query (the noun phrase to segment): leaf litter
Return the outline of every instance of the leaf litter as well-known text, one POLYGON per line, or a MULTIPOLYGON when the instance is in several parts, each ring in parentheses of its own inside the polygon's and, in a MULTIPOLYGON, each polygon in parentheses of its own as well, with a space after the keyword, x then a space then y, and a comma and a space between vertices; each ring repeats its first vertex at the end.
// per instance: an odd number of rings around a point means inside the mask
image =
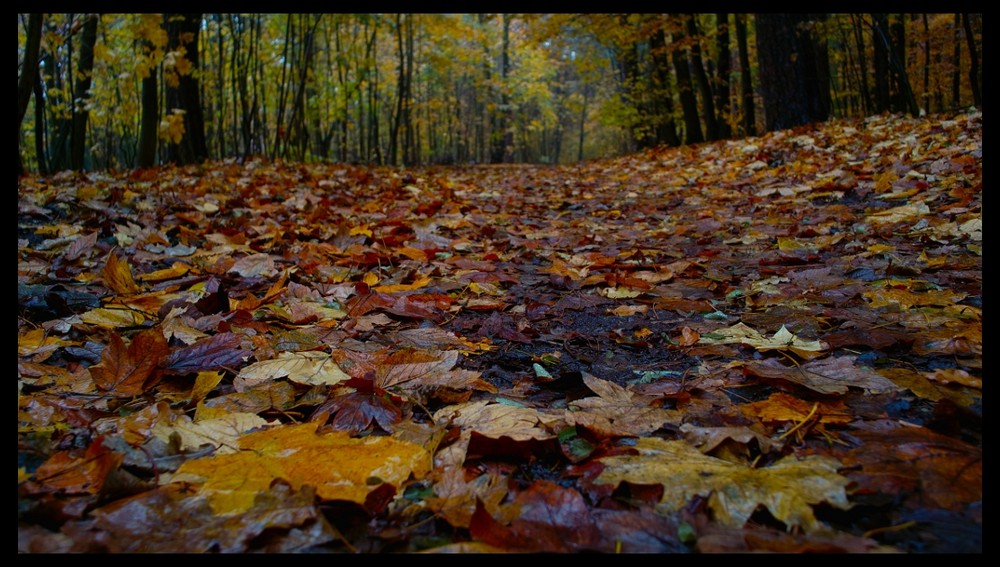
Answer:
POLYGON ((563 166, 506 165, 402 168, 230 161, 128 173, 69 173, 18 179, 18 552, 698 552, 773 551, 982 552, 982 114, 915 118, 887 115, 829 122, 749 139, 673 148, 563 166))

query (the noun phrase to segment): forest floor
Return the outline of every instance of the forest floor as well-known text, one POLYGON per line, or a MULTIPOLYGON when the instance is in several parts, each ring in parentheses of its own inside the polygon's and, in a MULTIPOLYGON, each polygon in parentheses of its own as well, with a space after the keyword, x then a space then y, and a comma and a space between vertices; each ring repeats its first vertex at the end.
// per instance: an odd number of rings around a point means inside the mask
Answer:
POLYGON ((982 552, 982 113, 920 117, 884 116, 826 123, 767 135, 559 166, 516 165, 402 168, 227 161, 193 167, 19 178, 18 198, 18 552, 662 552, 982 552))

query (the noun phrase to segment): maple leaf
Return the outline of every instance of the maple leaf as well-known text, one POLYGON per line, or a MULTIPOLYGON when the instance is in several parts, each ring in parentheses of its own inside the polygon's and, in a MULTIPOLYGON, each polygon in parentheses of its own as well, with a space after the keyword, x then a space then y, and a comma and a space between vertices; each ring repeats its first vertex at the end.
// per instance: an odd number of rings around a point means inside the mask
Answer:
POLYGON ((159 327, 154 327, 137 334, 127 347, 119 334, 113 332, 109 333, 109 344, 102 354, 100 364, 90 367, 90 373, 97 387, 119 397, 131 397, 139 395, 154 385, 160 378, 154 371, 167 356, 168 346, 159 327))
POLYGON ((711 509, 720 523, 730 527, 742 527, 759 506, 765 506, 774 517, 790 527, 796 526, 810 532, 822 529, 822 525, 815 517, 811 505, 826 503, 841 509, 851 508, 845 489, 850 481, 837 473, 840 463, 829 457, 811 455, 800 459, 794 456, 786 457, 765 468, 757 469, 708 456, 684 441, 669 441, 656 438, 640 438, 635 445, 636 455, 611 456, 598 459, 606 466, 594 482, 616 485, 624 481, 640 484, 664 484, 664 493, 658 509, 665 513, 678 511, 694 496, 707 497, 711 509))
POLYGON ((345 500, 363 504, 370 493, 383 483, 398 487, 412 476, 420 480, 431 468, 430 454, 421 446, 389 437, 372 436, 357 440, 340 431, 317 434, 318 422, 278 427, 244 435, 238 441, 240 452, 187 461, 170 477, 169 482, 191 482, 199 485, 199 493, 206 497, 215 513, 224 515, 242 513, 252 508, 258 493, 266 491, 275 479, 285 479, 296 490, 305 485, 315 486, 317 496, 327 500, 345 500))

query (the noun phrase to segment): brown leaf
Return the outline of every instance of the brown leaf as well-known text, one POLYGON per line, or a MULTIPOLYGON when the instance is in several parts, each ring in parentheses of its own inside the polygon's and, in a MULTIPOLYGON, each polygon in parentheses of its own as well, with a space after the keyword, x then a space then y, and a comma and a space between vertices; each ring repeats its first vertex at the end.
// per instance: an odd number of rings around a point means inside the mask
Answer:
POLYGON ((105 285, 114 292, 118 294, 129 295, 138 293, 140 289, 134 280, 130 264, 126 258, 119 258, 116 252, 112 251, 108 256, 102 274, 105 285))
POLYGON ((772 379, 779 379, 794 383, 824 394, 845 394, 849 387, 861 388, 870 393, 883 393, 898 390, 897 386, 868 368, 856 365, 854 356, 842 356, 821 359, 795 366, 785 366, 777 358, 751 363, 746 366, 747 371, 755 375, 772 379))
POLYGON ((231 370, 237 367, 249 357, 250 352, 241 348, 242 342, 240 336, 230 332, 225 332, 200 340, 189 346, 179 348, 170 353, 165 362, 165 368, 168 372, 180 374, 210 370, 231 370))
POLYGON ((117 501, 94 511, 95 521, 87 532, 70 533, 80 540, 88 540, 112 553, 205 553, 210 552, 237 553, 251 551, 292 552, 331 541, 335 534, 314 504, 314 491, 306 486, 297 492, 281 482, 260 493, 250 510, 234 515, 214 515, 204 496, 193 495, 179 484, 169 484, 133 497, 117 501))
POLYGON ((981 449, 959 440, 936 433, 926 428, 894 424, 890 426, 854 433, 862 443, 854 449, 838 452, 846 467, 860 467, 856 470, 849 470, 848 476, 859 484, 858 490, 868 493, 900 495, 918 505, 957 510, 968 503, 982 501, 983 481, 983 457, 981 449))
POLYGON ((159 378, 154 372, 167 354, 168 346, 159 327, 153 327, 138 334, 127 347, 118 333, 109 332, 109 344, 102 354, 101 363, 90 368, 91 375, 97 387, 119 397, 131 397, 139 395, 154 385, 159 378))
POLYGON ((514 516, 507 526, 493 518, 479 502, 468 526, 470 533, 477 541, 516 552, 578 552, 598 549, 601 539, 601 535, 581 495, 575 490, 563 488, 549 481, 536 481, 526 490, 518 494, 513 503, 506 508, 506 515, 514 516))

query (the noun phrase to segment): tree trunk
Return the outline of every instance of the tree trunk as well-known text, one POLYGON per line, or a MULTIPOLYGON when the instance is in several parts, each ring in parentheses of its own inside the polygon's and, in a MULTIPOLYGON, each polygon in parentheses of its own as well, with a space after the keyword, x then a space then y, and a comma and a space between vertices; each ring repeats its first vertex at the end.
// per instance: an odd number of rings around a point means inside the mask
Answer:
POLYGON ((765 119, 767 131, 781 130, 815 122, 825 121, 829 115, 824 103, 824 92, 827 96, 829 85, 822 81, 816 46, 810 30, 812 18, 805 14, 768 14, 756 14, 761 94, 764 102, 765 119))
MULTIPOLYGON (((685 126, 685 144, 691 144, 700 143, 704 141, 698 114, 697 99, 693 90, 689 62, 685 50, 674 48, 671 53, 677 79, 677 86, 681 103, 683 118, 685 126)), ((672 38, 675 43, 682 44, 685 38, 683 32, 675 31, 672 38)))
POLYGON ((979 64, 978 51, 975 44, 975 40, 969 14, 962 14, 963 24, 970 56, 969 78, 975 106, 982 109, 982 93, 980 85, 979 76, 980 71, 979 64))
POLYGON ((891 109, 889 61, 890 53, 887 29, 888 25, 888 19, 886 14, 872 14, 872 35, 875 82, 875 112, 880 113, 891 109))
MULTIPOLYGON (((143 77, 141 83, 141 114, 139 144, 137 160, 137 166, 141 168, 147 168, 155 165, 157 145, 159 138, 159 99, 157 75, 158 69, 152 66, 147 71, 147 76, 143 77)), ((156 48, 146 40, 142 46, 150 55, 156 48)))
POLYGON ((186 52, 184 56, 190 63, 191 71, 185 74, 177 73, 178 85, 173 87, 168 83, 166 92, 167 108, 182 110, 185 131, 180 143, 168 143, 168 155, 170 161, 183 165, 201 163, 208 158, 203 115, 200 98, 198 73, 199 65, 198 38, 201 25, 201 14, 165 14, 164 18, 168 36, 168 49, 175 51, 182 49, 186 52))
POLYGON ((653 62, 654 95, 657 102, 655 122, 656 122, 656 143, 675 147, 680 145, 673 114, 673 94, 670 88, 670 60, 667 54, 666 36, 663 28, 656 30, 650 39, 651 58, 653 62))
POLYGON ((906 66, 905 23, 903 14, 896 14, 889 26, 890 38, 890 66, 894 89, 893 94, 893 108, 897 111, 907 111, 914 116, 919 116, 919 110, 908 77, 906 66))
POLYGON ((24 59, 17 85, 18 95, 17 103, 18 119, 18 142, 17 146, 18 160, 18 178, 26 173, 22 159, 20 148, 21 132, 21 127, 36 80, 41 40, 42 19, 44 15, 32 13, 28 17, 26 42, 24 59))
POLYGON ((737 39, 741 71, 741 99, 743 132, 745 136, 756 136, 756 126, 755 105, 751 73, 746 26, 746 14, 736 14, 734 18, 736 25, 737 39))
POLYGON ((729 76, 731 68, 729 22, 728 14, 719 12, 716 16, 716 26, 717 32, 716 39, 717 53, 717 64, 715 99, 715 104, 718 116, 718 138, 727 139, 732 136, 730 121, 730 85, 729 76))
POLYGON ((860 75, 861 97, 862 114, 868 115, 873 107, 874 102, 872 98, 872 94, 868 82, 868 71, 866 54, 864 37, 863 16, 851 14, 851 19, 853 24, 854 35, 857 46, 859 75, 860 75))
POLYGON ((701 54, 701 35, 697 25, 695 14, 686 14, 687 33, 690 40, 689 61, 699 88, 702 112, 705 125, 706 140, 715 140, 719 138, 717 119, 715 110, 714 97, 701 54))
POLYGON ((44 175, 49 174, 49 169, 46 151, 46 139, 47 133, 45 111, 45 99, 40 74, 36 73, 34 85, 35 105, 34 118, 35 116, 35 143, 37 167, 38 173, 44 175))
POLYGON ((158 141, 159 118, 158 99, 159 95, 157 85, 156 69, 150 69, 148 76, 142 79, 141 86, 141 116, 139 149, 137 161, 138 167, 143 168, 152 167, 155 163, 156 152, 158 141))
POLYGON ((70 165, 76 171, 83 171, 83 158, 87 148, 87 119, 90 115, 87 105, 87 101, 90 97, 90 87, 94 70, 94 45, 97 41, 97 23, 100 17, 96 14, 88 14, 83 17, 83 32, 80 38, 80 60, 77 66, 77 75, 73 90, 73 130, 70 140, 70 165))

